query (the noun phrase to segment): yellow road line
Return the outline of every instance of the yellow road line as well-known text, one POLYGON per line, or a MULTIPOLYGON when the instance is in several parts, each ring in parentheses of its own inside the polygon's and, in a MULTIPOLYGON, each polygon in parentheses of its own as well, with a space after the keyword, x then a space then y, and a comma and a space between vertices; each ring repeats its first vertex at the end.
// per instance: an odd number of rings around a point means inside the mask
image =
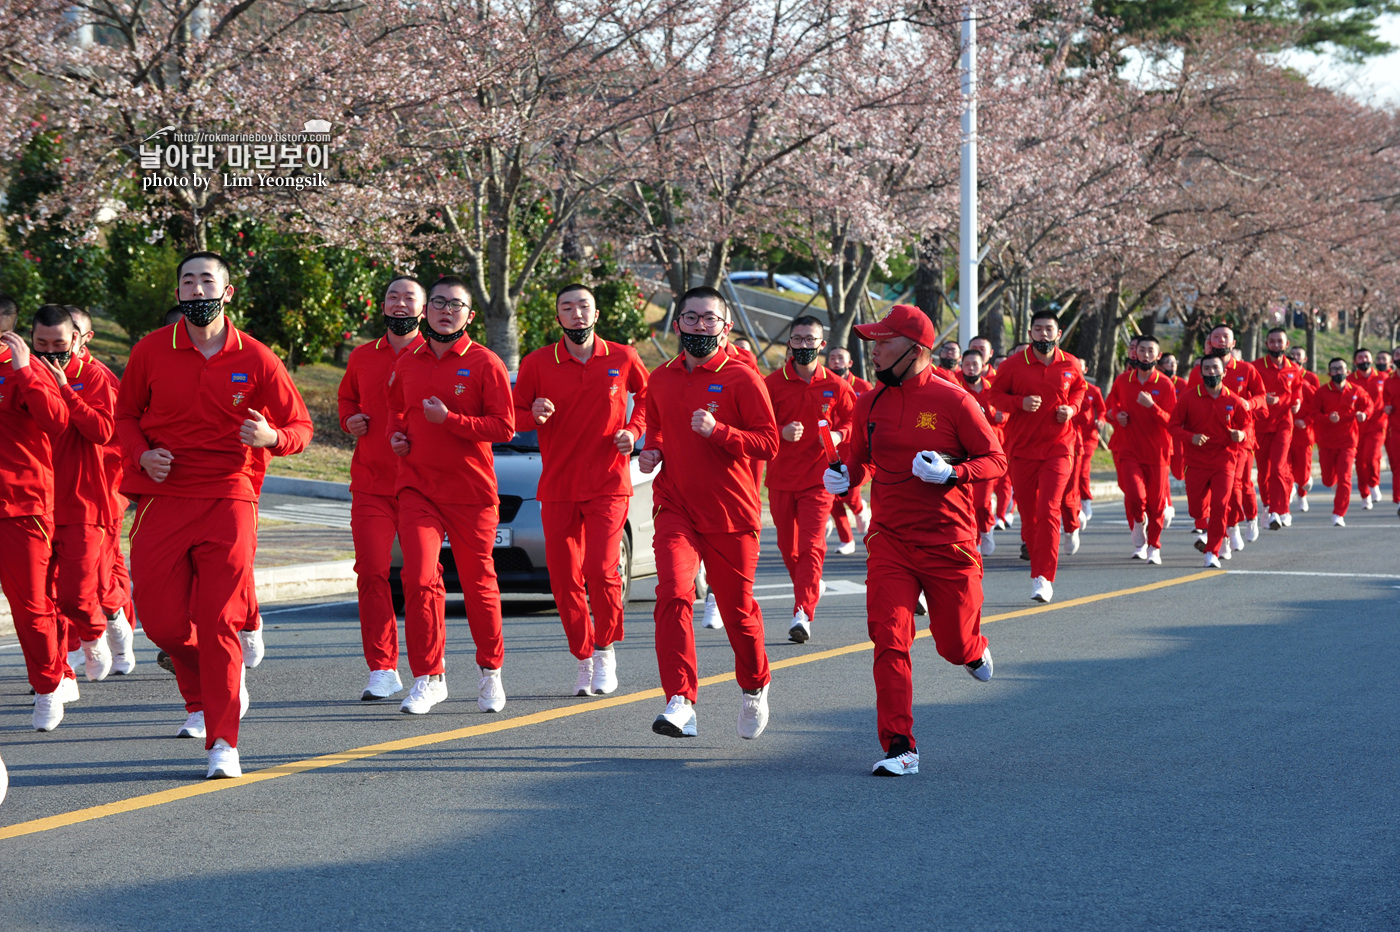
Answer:
MULTIPOLYGON (((383 755, 515 729, 640 702, 665 698, 661 689, 652 689, 493 721, 457 729, 369 745, 279 765, 245 774, 241 779, 204 781, 0 828, 0 841, 42 832, 216 792, 383 755)), ((1136 587, 985 617, 983 624, 1063 610, 1110 599, 1152 591, 1209 578, 1221 578, 1219 571, 1207 571, 1136 587)), ((854 644, 805 654, 770 663, 770 669, 783 669, 870 650, 874 643, 866 641, 854 644)), ((706 687, 735 680, 733 672, 701 678, 699 686, 706 687)), ((926 629, 915 635, 920 638, 931 636, 926 629)))

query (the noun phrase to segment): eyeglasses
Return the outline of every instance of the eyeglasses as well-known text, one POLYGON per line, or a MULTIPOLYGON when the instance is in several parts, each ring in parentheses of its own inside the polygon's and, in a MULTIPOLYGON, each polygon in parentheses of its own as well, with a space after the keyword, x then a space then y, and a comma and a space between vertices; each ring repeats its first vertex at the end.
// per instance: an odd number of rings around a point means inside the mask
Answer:
POLYGON ((450 309, 454 312, 469 308, 469 303, 456 300, 449 300, 440 296, 430 299, 429 305, 435 309, 450 309))
POLYGON ((686 312, 679 316, 680 322, 686 326, 691 327, 701 326, 707 331, 717 328, 726 322, 726 318, 711 314, 702 315, 692 312, 686 312))
POLYGON ((789 346, 796 348, 812 348, 819 347, 821 342, 820 338, 810 337, 805 338, 793 338, 789 340, 789 346))

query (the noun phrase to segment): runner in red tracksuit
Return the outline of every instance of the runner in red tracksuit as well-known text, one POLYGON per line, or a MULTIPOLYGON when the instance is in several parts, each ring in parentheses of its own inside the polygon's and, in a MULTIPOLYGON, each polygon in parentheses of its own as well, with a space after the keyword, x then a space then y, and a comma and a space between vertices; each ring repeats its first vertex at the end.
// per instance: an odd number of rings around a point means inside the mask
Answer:
POLYGON ((1289 462, 1294 419, 1302 404, 1303 370, 1286 357, 1288 338, 1284 328, 1273 328, 1266 335, 1266 354, 1252 363, 1260 375, 1265 388, 1265 406, 1255 413, 1255 435, 1258 446, 1257 463, 1260 495, 1269 508, 1269 529, 1276 530, 1291 524, 1289 504, 1292 480, 1289 462))
POLYGON ((406 714, 424 714, 448 697, 445 679, 445 606, 438 596, 439 556, 445 537, 450 540, 481 675, 478 681, 478 709, 498 713, 507 703, 502 678, 504 652, 499 588, 493 557, 499 502, 491 443, 507 443, 514 435, 514 407, 507 370, 497 355, 465 334, 473 316, 467 284, 454 277, 442 277, 429 289, 427 342, 398 356, 390 385, 388 411, 391 450, 400 457, 396 486, 399 508, 398 534, 403 557, 402 577, 405 594, 405 637, 414 683, 399 709, 406 714))
MULTIPOLYGON (((958 384, 969 392, 977 403, 1000 445, 999 422, 1006 420, 1003 414, 990 403, 990 381, 984 374, 984 357, 979 350, 970 348, 963 355, 958 384)), ((975 526, 979 535, 979 552, 984 556, 991 556, 995 550, 994 528, 996 519, 993 500, 993 488, 998 479, 992 478, 970 484, 969 491, 973 500, 975 526)))
POLYGON ((847 439, 856 396, 846 383, 819 364, 816 357, 825 347, 820 319, 803 315, 792 321, 788 360, 782 368, 764 379, 781 435, 777 453, 767 468, 768 499, 777 534, 778 548, 794 586, 794 609, 788 639, 803 644, 810 638, 821 587, 822 570, 826 554, 825 528, 834 497, 822 487, 822 473, 827 469, 829 460, 819 435, 818 420, 826 420, 836 442, 847 439))
POLYGON ((1005 360, 992 387, 992 402, 996 407, 1014 410, 1006 431, 1011 452, 1009 461, 1014 490, 1023 521, 1022 538, 1028 549, 1033 580, 1032 599, 1047 603, 1052 597, 1057 565, 1062 504, 1073 469, 1074 444, 1077 433, 1072 419, 1082 406, 1087 387, 1076 358, 1055 347, 1060 335, 1058 320, 1047 310, 1034 314, 1031 329, 1032 347, 1005 360))
POLYGON ((1159 345, 1152 336, 1139 339, 1135 364, 1116 379, 1110 391, 1107 406, 1107 417, 1117 426, 1108 444, 1113 454, 1118 483, 1124 494, 1125 510, 1134 547, 1131 557, 1160 565, 1161 538, 1169 484, 1169 463, 1172 445, 1167 425, 1177 402, 1175 389, 1171 380, 1155 369, 1159 345))
MULTIPOLYGON (((1235 338, 1232 329, 1224 325, 1217 325, 1209 334, 1208 347, 1211 354, 1225 359, 1223 385, 1244 399, 1251 418, 1246 428, 1247 440, 1233 451, 1239 459, 1235 466, 1236 489, 1231 497, 1231 513, 1227 518, 1232 549, 1241 551, 1246 538, 1252 541, 1258 537, 1258 511, 1253 491, 1252 458, 1255 440, 1252 414, 1255 410, 1264 410, 1267 392, 1258 370, 1233 356, 1235 338), (1249 526, 1247 536, 1238 526, 1246 520, 1249 526)), ((1200 384, 1200 365, 1194 368, 1188 379, 1188 389, 1200 384)))
POLYGON ((1321 382, 1317 374, 1307 369, 1307 353, 1302 347, 1293 347, 1288 352, 1288 358, 1302 369, 1301 403, 1300 412, 1295 413, 1289 455, 1289 469, 1293 484, 1291 494, 1297 496, 1300 510, 1306 512, 1310 509, 1307 496, 1313 485, 1312 467, 1315 436, 1311 423, 1301 415, 1301 408, 1307 404, 1312 395, 1320 387, 1321 382))
POLYGON ((1400 409, 1400 350, 1395 350, 1393 357, 1393 361, 1389 375, 1383 389, 1382 402, 1382 409, 1388 417, 1388 424, 1385 447, 1392 477, 1392 502, 1397 505, 1397 514, 1400 515, 1400 482, 1396 482, 1400 474, 1400 414, 1396 414, 1400 409))
POLYGON ((231 326, 222 310, 233 294, 225 261, 214 253, 193 253, 180 263, 177 286, 186 320, 147 335, 133 348, 118 394, 116 428, 127 461, 122 493, 141 498, 130 533, 134 594, 146 636, 170 656, 189 717, 180 734, 206 738, 210 778, 241 776, 237 748, 240 716, 247 706, 239 631, 246 622, 256 534, 255 464, 264 448, 274 455, 292 455, 304 449, 313 432, 306 407, 282 364, 269 349, 231 326))
POLYGON ((63 718, 65 694, 61 692, 66 666, 55 608, 47 588, 53 533, 54 483, 52 445, 68 427, 68 410, 56 384, 14 329, 18 317, 15 302, 0 292, 0 436, 0 514, 0 587, 8 601, 31 685, 37 695, 32 724, 37 731, 51 731, 63 718))
POLYGON ((556 315, 566 337, 523 358, 514 387, 515 421, 522 428, 535 424, 543 464, 538 489, 550 584, 569 645, 579 665, 573 695, 611 694, 618 686, 614 645, 624 637, 620 552, 632 489, 629 455, 645 431, 646 369, 633 347, 604 340, 593 332, 599 315, 593 292, 584 285, 570 284, 556 296, 556 315), (634 399, 630 421, 627 414, 629 394, 634 399))
POLYGON ((840 474, 828 470, 823 479, 832 493, 870 473, 876 513, 868 536, 867 623, 874 649, 873 672, 876 690, 877 730, 884 756, 871 771, 880 776, 917 774, 919 759, 913 728, 912 642, 915 636, 914 614, 921 593, 926 597, 930 627, 938 654, 951 663, 963 665, 976 680, 989 681, 993 673, 991 652, 980 628, 983 564, 978 552, 973 486, 989 481, 1006 468, 1006 459, 977 400, 968 392, 937 377, 928 356, 935 335, 928 317, 916 307, 897 304, 883 320, 855 327, 859 337, 874 341, 873 357, 882 385, 857 400, 850 454, 840 474))
MULTIPOLYGON (((1179 398, 1186 386, 1186 380, 1177 374, 1177 357, 1173 354, 1164 354, 1158 363, 1158 370, 1171 381, 1176 394, 1179 398)), ((1180 481, 1184 481, 1184 448, 1179 439, 1172 435, 1172 449, 1170 461, 1170 476, 1180 481)), ((1163 527, 1170 527, 1175 515, 1175 509, 1169 487, 1163 527)))
POLYGON ((53 557, 50 564, 49 591, 58 610, 61 644, 69 648, 80 645, 87 679, 102 680, 111 671, 113 659, 107 636, 107 621, 100 604, 99 589, 102 562, 107 549, 105 536, 114 519, 103 452, 113 433, 117 382, 105 368, 72 351, 81 339, 68 309, 57 305, 43 305, 35 313, 33 332, 34 354, 48 368, 69 410, 69 427, 53 444, 55 490, 53 557))
POLYGON ((1344 527, 1352 490, 1352 469, 1357 450, 1360 428, 1369 417, 1371 410, 1370 396, 1347 378, 1348 368, 1344 360, 1335 357, 1328 363, 1329 382, 1321 386, 1304 405, 1301 414, 1311 425, 1317 439, 1323 484, 1334 488, 1333 526, 1344 527))
POLYGON ((699 683, 692 619, 696 575, 702 559, 735 657, 735 677, 741 690, 738 730, 742 738, 756 738, 767 726, 770 677, 761 612, 753 594, 761 525, 761 503, 751 461, 773 458, 780 443, 772 406, 760 377, 722 352, 719 340, 731 327, 730 309, 718 291, 702 286, 687 291, 679 302, 675 325, 683 352, 653 372, 648 385, 646 419, 648 434, 638 465, 645 474, 662 467, 654 485, 654 543, 658 574, 655 614, 656 653, 666 706, 653 723, 653 732, 672 737, 693 737, 698 729, 695 712, 699 683))
POLYGON ((1212 356, 1201 361, 1207 377, 1201 384, 1188 388, 1177 400, 1168 423, 1169 430, 1181 440, 1185 448, 1188 500, 1196 528, 1205 528, 1205 536, 1197 540, 1195 546, 1204 553, 1206 567, 1220 567, 1220 556, 1230 557, 1225 541, 1230 499, 1235 489, 1234 471, 1238 460, 1237 447, 1245 442, 1248 413, 1242 399, 1221 384, 1224 368, 1221 358, 1212 356))
POLYGON ((1357 484, 1365 510, 1370 510, 1381 497, 1380 485, 1381 463, 1388 418, 1383 409, 1382 396, 1387 374, 1376 370, 1372 352, 1363 348, 1354 353, 1355 370, 1348 379, 1350 383, 1366 391, 1372 408, 1364 423, 1360 424, 1356 457, 1357 484))
MULTIPOLYGON (((404 688, 399 674, 399 629, 390 587, 392 548, 398 529, 399 505, 396 491, 399 460, 389 445, 389 381, 399 357, 424 345, 420 325, 426 302, 426 291, 415 279, 399 275, 388 284, 384 298, 385 335, 352 350, 338 392, 338 415, 341 428, 357 438, 351 465, 351 531, 354 544, 362 650, 370 674, 360 699, 368 702, 393 696, 404 688)), ((439 572, 429 585, 433 606, 444 603, 445 591, 439 572)))
POLYGON ((936 367, 933 374, 953 384, 959 384, 958 376, 962 351, 956 341, 946 341, 939 347, 934 363, 936 367))
MULTIPOLYGON (((832 518, 839 541, 837 554, 848 555, 855 552, 855 534, 863 537, 868 528, 869 512, 861 494, 861 490, 858 485, 842 495, 833 497, 832 518), (853 535, 850 515, 855 517, 855 533, 853 535)), ((851 369, 851 355, 844 347, 830 350, 827 359, 827 369, 847 384, 857 397, 872 389, 871 383, 855 376, 851 369)), ((843 436, 838 446, 838 453, 844 461, 849 447, 849 436, 843 436)))

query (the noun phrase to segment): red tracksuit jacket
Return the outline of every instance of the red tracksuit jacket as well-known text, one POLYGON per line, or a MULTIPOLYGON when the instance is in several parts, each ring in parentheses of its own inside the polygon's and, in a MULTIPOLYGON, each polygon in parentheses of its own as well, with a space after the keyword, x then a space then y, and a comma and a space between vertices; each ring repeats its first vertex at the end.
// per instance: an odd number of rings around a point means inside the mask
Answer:
POLYGON ((1348 381, 1366 392, 1370 401, 1371 408, 1365 423, 1360 425, 1360 436, 1379 434, 1383 437, 1389 420, 1383 409, 1382 393, 1389 378, 1373 369, 1369 374, 1363 375, 1353 371, 1348 377, 1348 381))
POLYGON ((1292 406, 1295 401, 1301 401, 1303 396, 1303 370, 1285 356, 1277 361, 1266 355, 1255 360, 1252 365, 1259 372, 1265 392, 1279 396, 1279 401, 1273 406, 1261 401, 1262 406, 1253 412, 1256 433, 1273 433, 1292 426, 1295 416, 1292 406))
POLYGON ((106 527, 117 520, 123 512, 115 510, 107 463, 107 445, 114 435, 115 411, 118 383, 111 371, 89 355, 74 355, 65 368, 67 383, 60 392, 69 410, 69 428, 54 442, 55 488, 63 491, 56 496, 54 515, 56 526, 93 525, 106 527))
POLYGON ((849 385, 819 364, 810 384, 803 381, 790 360, 779 370, 764 379, 779 429, 797 420, 803 424, 803 434, 797 442, 780 440, 777 453, 766 470, 766 483, 771 490, 798 491, 822 485, 822 472, 827 468, 827 458, 820 439, 817 420, 825 418, 833 430, 840 432, 844 441, 849 432, 856 398, 849 385))
POLYGON ((344 430, 347 419, 357 414, 365 414, 370 418, 368 432, 357 440, 351 464, 350 491, 383 496, 395 496, 399 457, 392 452, 389 443, 389 410, 388 405, 389 381, 399 356, 413 351, 425 342, 420 332, 401 351, 396 352, 386 336, 357 347, 349 356, 346 371, 338 390, 338 413, 340 426, 344 430))
POLYGON ((126 461, 121 489, 124 494, 257 501, 265 455, 287 456, 303 451, 314 430, 306 406, 280 359, 265 346, 228 323, 225 347, 208 359, 193 345, 183 320, 147 335, 133 348, 117 397, 116 429, 126 461), (241 426, 249 416, 248 409, 258 409, 277 432, 277 444, 265 450, 247 447, 239 440, 241 426), (139 466, 140 455, 153 448, 165 448, 175 455, 166 481, 157 484, 139 466))
POLYGON ((905 543, 924 547, 975 542, 979 537, 970 485, 981 480, 994 479, 1005 473, 1008 459, 973 394, 939 377, 931 366, 893 388, 884 385, 857 399, 848 464, 852 488, 871 478, 877 523, 905 543), (911 473, 915 454, 930 450, 967 461, 953 465, 954 481, 943 485, 926 483, 911 473))
POLYGON ((770 459, 776 454, 779 442, 772 406, 761 378, 754 370, 720 352, 689 372, 681 355, 654 370, 648 386, 646 420, 649 432, 645 446, 663 451, 661 471, 654 483, 654 510, 667 509, 685 516, 700 533, 757 532, 761 527, 761 504, 752 461, 770 459), (692 414, 699 409, 709 409, 719 423, 709 439, 691 430, 692 414))
POLYGON ((604 497, 632 495, 629 456, 619 452, 612 439, 624 427, 640 440, 646 429, 645 408, 648 372, 633 347, 596 338, 594 352, 585 364, 571 357, 564 341, 535 350, 522 360, 514 388, 514 418, 521 431, 536 430, 543 462, 537 493, 538 501, 579 502, 604 497), (530 408, 536 398, 549 398, 556 410, 543 425, 536 425, 530 408), (635 395, 631 420, 627 420, 628 393, 635 395))
POLYGON ((1138 381, 1138 370, 1129 370, 1120 375, 1114 382, 1107 400, 1107 419, 1115 427, 1108 445, 1115 456, 1146 465, 1168 465, 1172 452, 1172 439, 1167 426, 1177 402, 1176 390, 1170 379, 1153 369, 1146 383, 1138 381), (1154 404, 1150 409, 1138 403, 1139 392, 1146 392, 1153 397, 1154 404), (1126 425, 1118 424, 1118 412, 1126 412, 1129 419, 1126 425))
POLYGON ((389 432, 404 431, 410 442, 410 453, 399 458, 395 491, 412 488, 431 500, 448 504, 498 504, 497 488, 491 444, 508 442, 514 434, 514 411, 507 370, 498 355, 463 334, 439 360, 427 342, 398 356, 389 395, 389 432), (422 401, 435 396, 448 408, 447 420, 440 424, 429 423, 423 413, 422 401))
POLYGON ((1007 446, 1016 457, 1035 460, 1074 455, 1077 430, 1071 418, 1063 424, 1056 421, 1055 408, 1060 405, 1071 405, 1077 414, 1083 403, 1087 385, 1078 368, 1076 359, 1058 348, 1050 365, 1042 364, 1030 347, 1004 361, 993 384, 991 401, 994 406, 1013 413, 1004 426, 1007 446), (1024 409, 1023 398, 1034 395, 1040 396, 1042 400, 1038 411, 1031 412, 1024 409))
POLYGON ((1242 398, 1227 388, 1222 388, 1219 398, 1213 398, 1201 384, 1189 388, 1177 401, 1168 421, 1169 431, 1182 442, 1187 467, 1214 469, 1222 467, 1241 447, 1243 442, 1230 441, 1228 431, 1232 429, 1245 431, 1250 423, 1250 416, 1242 398), (1209 439, 1199 447, 1192 442, 1194 434, 1203 434, 1209 439))
POLYGON ((68 409, 59 394, 57 385, 49 374, 39 370, 43 363, 33 357, 24 369, 14 370, 9 349, 0 346, 0 519, 34 515, 51 515, 54 507, 54 482, 52 444, 64 432, 68 423, 68 409))
POLYGON ((1085 451, 1090 456, 1096 450, 1100 439, 1099 421, 1104 419, 1107 412, 1107 404, 1102 392, 1097 385, 1086 381, 1086 390, 1081 410, 1072 419, 1079 434, 1085 451))
MULTIPOLYGON (((1381 402, 1382 413, 1385 406, 1389 406, 1393 409, 1388 417, 1388 437, 1395 438, 1400 431, 1400 399, 1400 375, 1393 373, 1384 384, 1381 402)), ((1393 464, 1391 469, 1400 468, 1400 464, 1393 464)))
POLYGON ((1371 407, 1370 397, 1363 388, 1352 384, 1348 378, 1340 387, 1329 381, 1312 394, 1300 413, 1310 423, 1317 443, 1321 448, 1340 449, 1357 446, 1361 427, 1356 418, 1357 413, 1369 414, 1371 407), (1338 414, 1338 421, 1334 424, 1328 416, 1333 413, 1338 414))

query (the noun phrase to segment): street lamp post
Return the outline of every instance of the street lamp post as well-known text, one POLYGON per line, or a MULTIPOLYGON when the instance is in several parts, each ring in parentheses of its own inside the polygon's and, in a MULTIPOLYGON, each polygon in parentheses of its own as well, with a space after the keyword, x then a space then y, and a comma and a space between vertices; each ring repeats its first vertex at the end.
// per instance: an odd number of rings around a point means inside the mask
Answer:
POLYGON ((960 181, 961 201, 959 267, 960 341, 965 349, 978 332, 978 267, 979 263, 977 185, 977 97, 976 54, 976 10, 972 1, 965 8, 961 34, 962 49, 961 84, 964 106, 961 121, 960 181))

